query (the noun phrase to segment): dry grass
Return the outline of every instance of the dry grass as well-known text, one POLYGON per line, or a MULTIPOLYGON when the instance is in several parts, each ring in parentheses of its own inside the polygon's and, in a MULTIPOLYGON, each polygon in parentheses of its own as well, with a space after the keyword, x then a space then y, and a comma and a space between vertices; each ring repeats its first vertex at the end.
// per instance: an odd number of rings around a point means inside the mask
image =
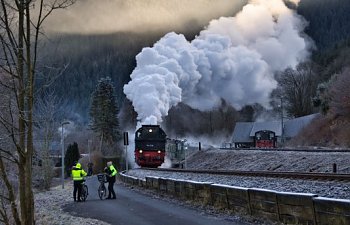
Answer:
POLYGON ((349 118, 343 117, 335 117, 331 115, 324 116, 320 115, 319 117, 315 118, 313 122, 309 125, 287 144, 293 146, 314 146, 331 147, 350 148, 350 122, 349 118))

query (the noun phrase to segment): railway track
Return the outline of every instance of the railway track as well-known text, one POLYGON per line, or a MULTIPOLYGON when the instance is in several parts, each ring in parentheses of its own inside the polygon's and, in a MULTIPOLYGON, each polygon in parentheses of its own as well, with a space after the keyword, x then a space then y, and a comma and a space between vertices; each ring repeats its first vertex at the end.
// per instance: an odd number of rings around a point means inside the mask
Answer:
POLYGON ((141 168, 147 170, 159 171, 172 172, 195 173, 203 174, 218 175, 239 176, 243 176, 266 177, 280 178, 299 179, 317 180, 338 181, 350 181, 350 174, 326 173, 312 173, 290 172, 284 172, 262 171, 243 171, 221 170, 198 170, 184 169, 180 169, 168 168, 170 169, 160 168, 155 169, 151 168, 141 168))
POLYGON ((301 149, 293 148, 295 149, 291 148, 218 148, 222 150, 242 151, 267 151, 286 152, 300 152, 319 153, 350 153, 350 149, 323 149, 319 148, 313 149, 309 149, 303 148, 305 149, 299 148, 301 149))

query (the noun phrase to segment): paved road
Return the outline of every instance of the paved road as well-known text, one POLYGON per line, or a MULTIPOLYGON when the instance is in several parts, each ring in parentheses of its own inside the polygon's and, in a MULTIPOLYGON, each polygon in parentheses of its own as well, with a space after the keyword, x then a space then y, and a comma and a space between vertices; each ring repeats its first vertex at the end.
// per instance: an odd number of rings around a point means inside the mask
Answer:
POLYGON ((116 184, 115 188, 117 195, 117 200, 100 200, 97 195, 98 182, 96 177, 92 177, 87 182, 89 189, 89 195, 87 201, 82 203, 73 203, 65 206, 64 211, 73 212, 74 215, 92 218, 104 221, 114 225, 214 225, 248 225, 248 223, 220 218, 208 215, 198 210, 182 206, 177 205, 173 202, 155 198, 151 196, 136 191, 121 184, 116 184))

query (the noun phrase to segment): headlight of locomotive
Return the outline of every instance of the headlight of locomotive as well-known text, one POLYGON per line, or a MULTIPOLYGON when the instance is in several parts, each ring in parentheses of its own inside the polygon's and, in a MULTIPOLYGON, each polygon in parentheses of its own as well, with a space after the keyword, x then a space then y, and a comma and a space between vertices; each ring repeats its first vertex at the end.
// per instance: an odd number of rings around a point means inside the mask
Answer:
POLYGON ((144 151, 140 150, 139 149, 139 153, 142 153, 144 151))
POLYGON ((158 150, 158 154, 162 153, 160 152, 162 151, 158 150))

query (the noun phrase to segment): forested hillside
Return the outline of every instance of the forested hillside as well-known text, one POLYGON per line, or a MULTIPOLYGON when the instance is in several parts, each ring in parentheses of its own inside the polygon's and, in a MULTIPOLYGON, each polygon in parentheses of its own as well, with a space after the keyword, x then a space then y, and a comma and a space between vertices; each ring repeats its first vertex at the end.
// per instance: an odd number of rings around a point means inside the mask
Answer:
POLYGON ((350 2, 342 0, 301 0, 297 11, 301 15, 307 20, 309 24, 306 29, 306 33, 315 41, 316 45, 318 51, 322 51, 329 50, 335 47, 340 44, 349 40, 350 26, 350 2))
POLYGON ((308 23, 305 32, 311 37, 315 44, 315 48, 312 59, 324 68, 320 77, 321 80, 327 80, 335 73, 339 73, 344 66, 349 66, 350 61, 348 56, 350 52, 350 2, 341 0, 301 0, 297 12, 305 18, 308 23))
MULTIPOLYGON (((117 34, 88 36, 80 35, 65 35, 54 38, 52 42, 48 44, 48 51, 44 60, 45 63, 53 66, 45 69, 43 74, 58 74, 55 82, 51 84, 51 88, 57 95, 62 96, 62 106, 68 113, 66 117, 83 123, 87 123, 90 100, 90 96, 96 86, 98 80, 103 77, 111 76, 116 88, 116 94, 119 104, 124 98, 122 90, 123 85, 129 80, 129 76, 135 66, 135 56, 143 47, 151 45, 158 37, 158 35, 150 35, 126 33, 115 33, 117 34), (52 72, 52 67, 56 68, 52 72), (64 69, 61 65, 65 65, 64 69)), ((46 78, 39 81, 49 83, 46 78)))
MULTIPOLYGON (((126 121, 135 124, 135 114, 129 102, 125 101, 125 96, 123 92, 123 87, 130 79, 130 75, 136 65, 135 57, 144 47, 151 46, 167 32, 155 33, 117 33, 106 35, 63 35, 51 38, 46 50, 46 54, 43 60, 46 69, 43 73, 45 78, 38 81, 48 83, 46 75, 54 73, 59 74, 50 87, 57 95, 62 97, 61 106, 67 114, 63 116, 86 125, 89 121, 88 114, 91 94, 96 85, 99 78, 109 76, 114 83, 119 106, 121 110, 121 118, 126 121), (58 65, 67 65, 60 75, 58 65)), ((301 0, 297 12, 303 16, 308 23, 306 30, 307 35, 313 40, 315 48, 312 53, 313 67, 318 69, 313 71, 316 75, 316 81, 313 77, 313 84, 314 90, 310 92, 316 94, 316 88, 320 83, 328 81, 334 73, 339 73, 349 62, 350 13, 350 2, 342 0, 301 0)), ((245 107, 240 114, 235 114, 233 121, 242 120, 253 120, 261 109, 258 105, 253 107, 245 107)), ((170 111, 170 117, 166 120, 166 124, 171 124, 175 121, 179 121, 179 128, 175 132, 184 133, 192 129, 183 127, 184 119, 177 116, 182 105, 170 111)), ((197 123, 204 121, 203 127, 210 127, 207 118, 211 117, 203 113, 201 117, 196 114, 202 114, 195 110, 189 110, 185 107, 186 112, 190 113, 189 118, 203 117, 197 123)), ((192 27, 194 28, 185 32, 186 39, 191 40, 203 27, 192 27)), ((234 109, 225 107, 220 111, 235 111, 234 109)), ((234 124, 230 127, 224 128, 231 131, 234 124)))

